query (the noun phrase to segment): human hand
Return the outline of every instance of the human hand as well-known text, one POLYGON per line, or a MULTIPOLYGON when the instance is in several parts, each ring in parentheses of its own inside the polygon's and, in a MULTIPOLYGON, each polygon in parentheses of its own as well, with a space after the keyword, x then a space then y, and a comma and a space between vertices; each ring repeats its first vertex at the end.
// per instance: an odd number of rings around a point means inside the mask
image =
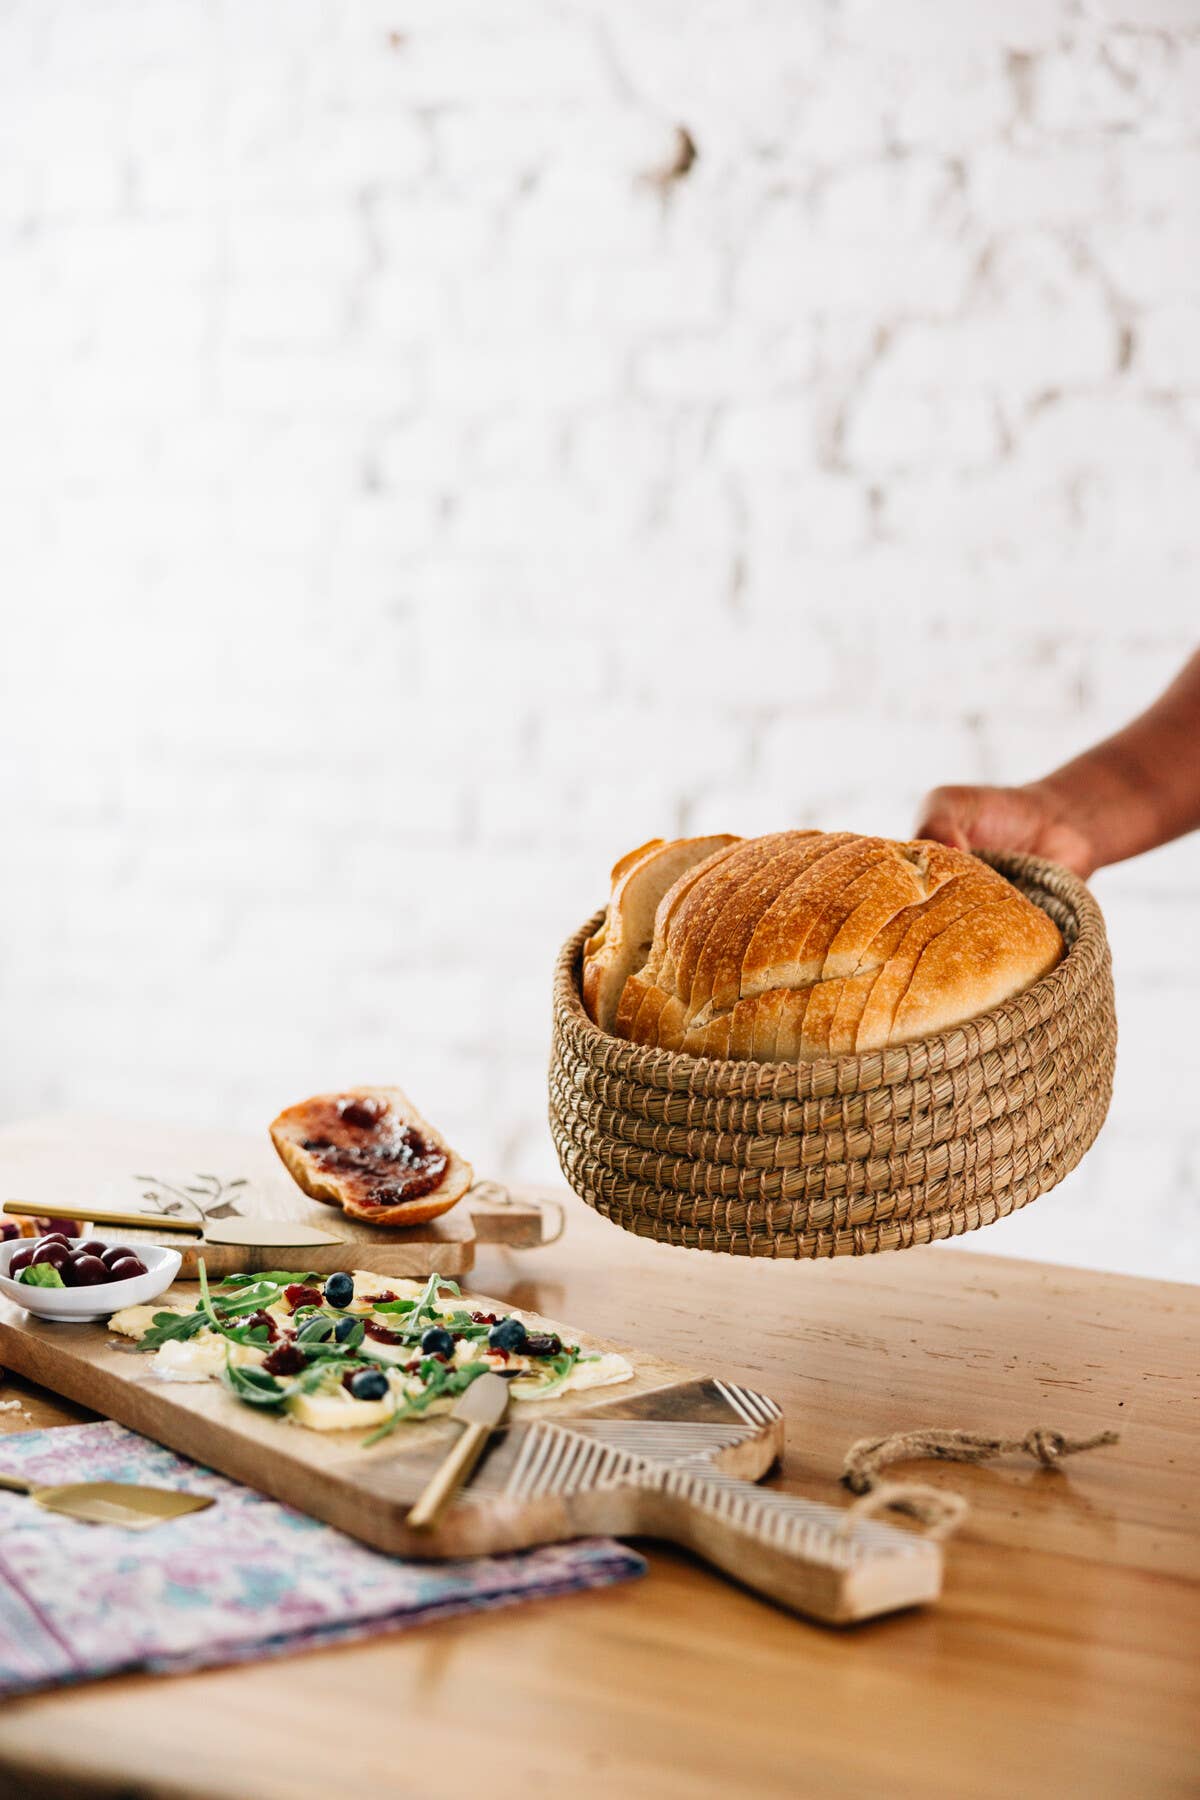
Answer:
POLYGON ((1100 863, 1079 808, 1073 806, 1069 795, 1057 790, 1049 780, 1018 787, 947 786, 934 789, 925 799, 919 813, 916 834, 965 850, 980 849, 1029 853, 1058 863, 1087 879, 1100 863))

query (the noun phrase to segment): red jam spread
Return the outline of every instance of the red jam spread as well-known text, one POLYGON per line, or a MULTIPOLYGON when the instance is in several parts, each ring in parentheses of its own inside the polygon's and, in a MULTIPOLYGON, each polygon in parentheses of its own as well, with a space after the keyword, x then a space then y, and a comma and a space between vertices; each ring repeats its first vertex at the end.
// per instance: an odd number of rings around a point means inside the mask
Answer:
POLYGON ((370 1096, 346 1096, 318 1101, 305 1110, 303 1148, 320 1167, 353 1184, 367 1204, 393 1206, 417 1199, 437 1189, 447 1169, 447 1153, 391 1114, 386 1102, 370 1096))

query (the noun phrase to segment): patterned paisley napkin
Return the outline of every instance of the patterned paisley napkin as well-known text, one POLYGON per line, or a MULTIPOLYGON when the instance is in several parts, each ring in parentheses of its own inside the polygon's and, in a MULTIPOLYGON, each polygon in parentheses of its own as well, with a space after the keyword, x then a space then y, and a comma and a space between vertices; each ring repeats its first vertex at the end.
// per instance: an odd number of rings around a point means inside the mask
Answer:
POLYGON ((93 1479, 141 1482, 215 1495, 218 1505, 139 1534, 56 1516, 21 1496, 0 1491, 0 1697, 134 1669, 172 1672, 277 1655, 393 1631, 432 1619, 615 1583, 644 1572, 643 1559, 611 1540, 587 1540, 520 1553, 440 1564, 407 1563, 375 1552, 336 1531, 174 1454, 111 1422, 23 1433, 0 1439, 0 1469, 46 1484, 93 1479))

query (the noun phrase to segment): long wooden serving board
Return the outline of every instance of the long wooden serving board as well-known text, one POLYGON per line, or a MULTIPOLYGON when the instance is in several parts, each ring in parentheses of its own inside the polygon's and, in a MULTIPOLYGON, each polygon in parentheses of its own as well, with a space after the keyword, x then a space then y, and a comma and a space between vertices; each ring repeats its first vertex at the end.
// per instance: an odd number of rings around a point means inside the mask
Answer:
POLYGON ((212 1279, 286 1265, 325 1274, 352 1266, 400 1277, 420 1277, 436 1272, 455 1279, 473 1266, 476 1241, 503 1243, 513 1248, 535 1248, 545 1237, 546 1208, 492 1182, 481 1182, 455 1207, 435 1220, 406 1230, 365 1225, 303 1194, 281 1163, 265 1130, 260 1136, 192 1128, 177 1128, 68 1115, 0 1129, 0 1202, 68 1205, 79 1220, 92 1221, 95 1209, 144 1212, 146 1227, 98 1226, 109 1240, 168 1244, 182 1253, 181 1279, 194 1279, 201 1256, 212 1279), (155 1215, 251 1226, 258 1218, 315 1229, 338 1238, 336 1243, 294 1249, 212 1243, 155 1226, 155 1215))
MULTIPOLYGON (((166 1383, 152 1375, 151 1360, 98 1324, 56 1324, 35 1320, 14 1304, 0 1300, 0 1364, 383 1550, 408 1557, 443 1558, 507 1551, 592 1534, 647 1535, 681 1544, 777 1602, 830 1623, 846 1623, 937 1597, 941 1582, 941 1551, 932 1541, 874 1520, 848 1520, 844 1510, 752 1485, 769 1469, 783 1445, 780 1408, 767 1397, 632 1348, 598 1342, 554 1321, 538 1320, 538 1327, 594 1349, 620 1349, 636 1370, 632 1382, 537 1403, 511 1403, 509 1419, 475 1477, 432 1534, 409 1531, 405 1515, 461 1428, 445 1416, 404 1426, 372 1447, 363 1446, 364 1432, 315 1433, 243 1404, 216 1382, 166 1383)), ((504 1311, 485 1297, 466 1297, 470 1306, 504 1311)), ((163 1298, 192 1304, 186 1288, 163 1298)))

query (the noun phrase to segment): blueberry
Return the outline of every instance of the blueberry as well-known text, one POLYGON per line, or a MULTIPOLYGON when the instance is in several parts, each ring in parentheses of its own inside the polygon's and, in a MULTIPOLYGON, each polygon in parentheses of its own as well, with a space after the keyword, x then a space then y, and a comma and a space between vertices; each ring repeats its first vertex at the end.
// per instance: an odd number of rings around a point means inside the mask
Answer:
POLYGON ((517 1317, 509 1316, 502 1319, 488 1330, 488 1344, 491 1349, 520 1353, 525 1346, 527 1334, 524 1324, 517 1317))
POLYGON ((449 1331, 441 1327, 433 1326, 426 1330, 420 1339, 420 1349, 424 1354, 434 1356, 452 1356, 454 1351, 454 1339, 449 1331))
POLYGON ((334 1331, 334 1339, 340 1343, 345 1343, 354 1333, 359 1321, 350 1316, 345 1316, 337 1321, 334 1331))
POLYGON ((361 1400, 378 1400, 384 1398, 389 1391, 387 1377, 380 1369, 363 1369, 356 1373, 351 1379, 351 1391, 354 1397, 361 1400))
POLYGON ((336 1272, 329 1277, 324 1286, 324 1298, 332 1306, 339 1308, 347 1307, 354 1299, 354 1283, 351 1274, 343 1272, 336 1272))

